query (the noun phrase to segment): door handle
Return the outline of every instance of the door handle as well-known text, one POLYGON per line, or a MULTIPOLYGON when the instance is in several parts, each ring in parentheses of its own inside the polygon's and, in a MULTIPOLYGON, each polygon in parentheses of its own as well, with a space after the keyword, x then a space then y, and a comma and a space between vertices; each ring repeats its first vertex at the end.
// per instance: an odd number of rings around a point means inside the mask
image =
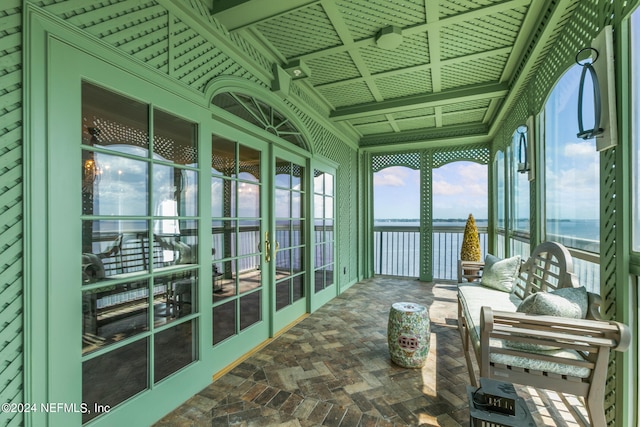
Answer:
POLYGON ((271 244, 269 238, 269 231, 265 232, 265 262, 267 262, 267 263, 271 261, 271 244))

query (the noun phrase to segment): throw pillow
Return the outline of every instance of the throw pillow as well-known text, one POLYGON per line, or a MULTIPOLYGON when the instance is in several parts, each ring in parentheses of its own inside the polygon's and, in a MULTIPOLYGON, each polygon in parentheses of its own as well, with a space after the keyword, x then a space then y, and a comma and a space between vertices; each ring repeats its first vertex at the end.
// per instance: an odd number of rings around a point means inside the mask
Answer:
POLYGON ((514 283, 518 276, 521 264, 521 260, 520 255, 505 259, 501 259, 488 253, 485 258, 485 263, 482 276, 481 283, 484 286, 506 292, 511 292, 513 288, 514 283))
POLYGON ((551 292, 538 292, 527 297, 517 308, 517 312, 540 315, 547 315, 571 318, 584 318, 587 310, 587 290, 583 287, 577 288, 564 288, 551 292))
MULTIPOLYGON (((516 311, 522 313, 537 315, 546 315, 570 318, 585 318, 588 304, 588 297, 586 289, 583 286, 578 288, 564 288, 551 292, 540 292, 529 295, 519 306, 516 311)), ((507 346, 528 351, 545 350, 557 350, 559 347, 528 343, 510 341, 506 341, 507 346)))
POLYGON ((580 310, 580 318, 585 318, 587 314, 588 306, 588 293, 585 287, 583 286, 576 288, 561 288, 550 293, 553 295, 560 296, 566 299, 577 306, 580 310))

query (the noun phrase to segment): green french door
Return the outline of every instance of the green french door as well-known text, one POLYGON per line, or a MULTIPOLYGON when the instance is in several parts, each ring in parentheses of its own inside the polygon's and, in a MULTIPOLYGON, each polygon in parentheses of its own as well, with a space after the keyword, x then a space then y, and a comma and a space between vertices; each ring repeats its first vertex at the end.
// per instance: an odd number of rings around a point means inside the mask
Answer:
POLYGON ((211 201, 212 275, 213 279, 212 308, 212 338, 215 370, 226 367, 249 350, 308 311, 309 285, 307 244, 308 236, 306 216, 308 199, 306 159, 275 147, 272 143, 260 140, 236 130, 223 137, 216 134, 212 135, 211 201))
POLYGON ((278 331, 308 311, 309 292, 308 231, 307 211, 308 207, 308 184, 306 162, 304 158, 273 147, 274 180, 273 185, 271 232, 268 237, 270 246, 274 253, 271 260, 270 267, 272 280, 271 285, 273 300, 272 304, 274 332, 278 331))
MULTIPOLYGON (((337 295, 337 278, 335 262, 335 177, 336 171, 334 167, 316 164, 313 170, 313 262, 313 281, 311 303, 312 312, 337 295)), ((346 268, 342 273, 346 273, 346 268)))
POLYGON ((212 290, 210 304, 212 315, 211 336, 214 372, 224 368, 256 345, 269 337, 270 321, 268 305, 269 297, 265 284, 269 278, 265 268, 268 248, 263 241, 266 220, 269 216, 267 201, 269 196, 268 145, 264 142, 236 131, 224 137, 214 133, 211 137, 211 157, 210 180, 211 206, 211 260, 212 290))
POLYGON ((209 175, 210 144, 203 136, 210 120, 210 112, 195 101, 179 98, 158 84, 129 73, 58 40, 49 41, 48 80, 56 82, 42 91, 41 98, 46 100, 46 134, 32 158, 41 160, 45 184, 37 189, 46 201, 44 212, 38 212, 46 223, 43 234, 36 236, 46 255, 39 260, 46 273, 41 281, 31 281, 34 302, 43 301, 37 317, 46 327, 35 328, 34 340, 45 343, 42 353, 32 353, 45 372, 32 386, 43 401, 84 403, 80 410, 54 414, 34 414, 32 425, 149 425, 177 401, 185 400, 208 384, 212 373, 206 333, 210 328, 210 314, 204 303, 213 287, 208 229, 210 214, 209 175))

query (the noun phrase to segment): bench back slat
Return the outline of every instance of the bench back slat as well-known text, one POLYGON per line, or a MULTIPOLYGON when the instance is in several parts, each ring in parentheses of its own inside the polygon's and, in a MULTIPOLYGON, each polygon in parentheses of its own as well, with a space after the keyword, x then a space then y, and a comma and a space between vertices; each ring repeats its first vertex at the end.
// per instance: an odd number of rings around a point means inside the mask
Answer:
POLYGON ((536 292, 549 292, 560 288, 580 286, 577 277, 573 272, 573 263, 571 255, 564 246, 555 242, 544 242, 537 246, 529 258, 522 264, 516 286, 515 293, 522 299, 536 292))

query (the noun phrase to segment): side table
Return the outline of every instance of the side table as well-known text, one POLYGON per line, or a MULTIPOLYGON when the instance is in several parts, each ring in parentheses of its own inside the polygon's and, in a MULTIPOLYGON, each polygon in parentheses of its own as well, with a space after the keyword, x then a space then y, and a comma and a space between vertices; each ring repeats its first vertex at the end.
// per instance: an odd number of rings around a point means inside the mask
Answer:
POLYGON ((430 323, 428 311, 426 307, 415 303, 406 302, 393 303, 389 313, 388 328, 388 344, 391 360, 398 365, 407 368, 419 368, 423 366, 427 357, 430 345, 430 323))

